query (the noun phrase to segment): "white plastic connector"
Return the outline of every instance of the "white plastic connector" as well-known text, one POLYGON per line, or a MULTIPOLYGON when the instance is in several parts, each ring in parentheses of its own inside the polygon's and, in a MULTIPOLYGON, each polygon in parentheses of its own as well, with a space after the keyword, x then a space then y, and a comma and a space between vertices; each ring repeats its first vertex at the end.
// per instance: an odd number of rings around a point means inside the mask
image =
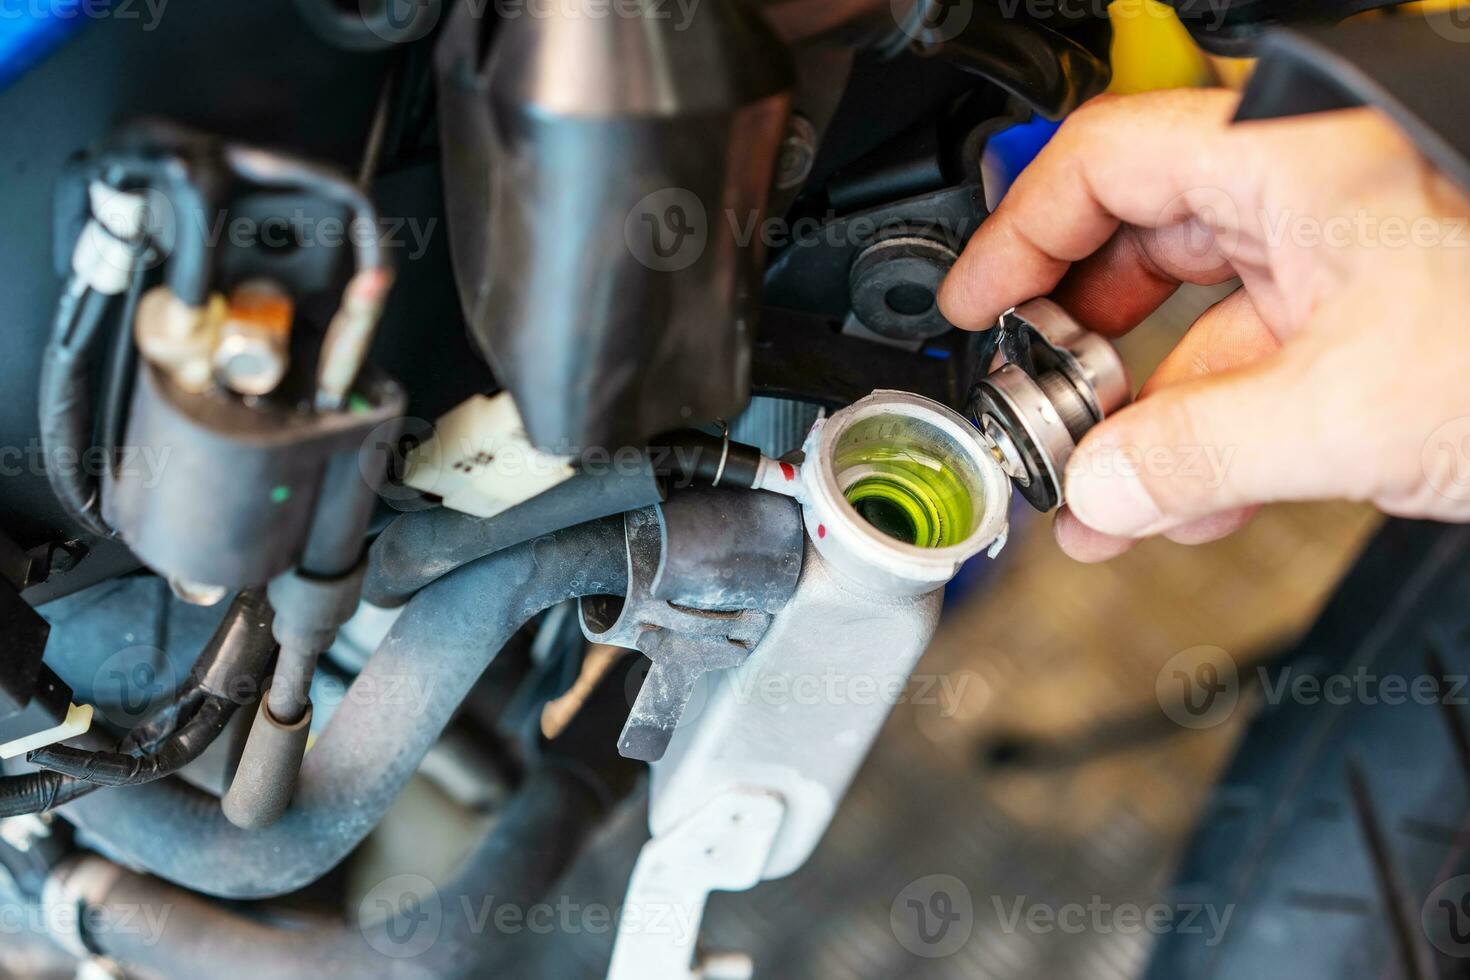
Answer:
POLYGON ((510 393, 503 392, 493 397, 475 395, 438 420, 433 437, 409 452, 405 482, 412 487, 441 497, 445 507, 483 518, 493 517, 568 480, 575 472, 566 459, 540 450, 532 445, 510 393))
POLYGON ((77 737, 89 731, 93 718, 94 710, 92 706, 71 704, 62 723, 49 729, 0 745, 0 759, 7 760, 25 755, 26 753, 77 737))

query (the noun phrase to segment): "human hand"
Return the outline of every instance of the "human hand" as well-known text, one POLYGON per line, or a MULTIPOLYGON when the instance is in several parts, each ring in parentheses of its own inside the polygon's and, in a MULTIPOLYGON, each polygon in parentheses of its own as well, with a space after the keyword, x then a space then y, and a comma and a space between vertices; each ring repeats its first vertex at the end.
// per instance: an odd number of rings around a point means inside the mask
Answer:
POLYGON ((1066 468, 1064 507, 1054 528, 1062 548, 1080 560, 1101 561, 1125 551, 1137 539, 1159 534, 1187 544, 1213 540, 1240 528, 1265 501, 1336 498, 1369 500, 1393 515, 1470 521, 1470 199, 1436 171, 1386 119, 1368 108, 1230 125, 1237 97, 1223 90, 1184 90, 1095 99, 1070 117, 972 238, 937 296, 943 314, 959 328, 987 329, 1008 307, 1048 293, 1092 329, 1111 337, 1127 332, 1185 283, 1212 284, 1240 278, 1241 287, 1203 313, 1140 391, 1139 401, 1105 420, 1084 438, 1066 468))

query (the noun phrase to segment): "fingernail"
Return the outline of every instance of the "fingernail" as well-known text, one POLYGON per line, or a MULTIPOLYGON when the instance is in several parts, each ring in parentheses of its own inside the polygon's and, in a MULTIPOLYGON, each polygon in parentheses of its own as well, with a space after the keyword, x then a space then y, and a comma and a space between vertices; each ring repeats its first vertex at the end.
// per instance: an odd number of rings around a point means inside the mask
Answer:
POLYGON ((1139 478, 1138 467, 1127 465, 1128 455, 1120 446, 1080 448, 1068 463, 1065 480, 1066 502, 1076 517, 1094 530, 1114 535, 1135 536, 1148 533, 1164 519, 1160 509, 1139 478))

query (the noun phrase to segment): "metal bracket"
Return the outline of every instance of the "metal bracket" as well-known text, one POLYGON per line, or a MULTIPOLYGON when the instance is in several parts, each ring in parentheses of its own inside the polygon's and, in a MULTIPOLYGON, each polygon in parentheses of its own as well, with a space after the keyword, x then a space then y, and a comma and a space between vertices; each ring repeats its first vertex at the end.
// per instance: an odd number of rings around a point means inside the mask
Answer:
POLYGON ((802 529, 798 509, 791 499, 767 493, 709 488, 679 492, 664 506, 629 512, 624 518, 629 552, 629 581, 626 597, 589 597, 581 600, 582 629, 589 640, 641 651, 652 663, 619 739, 619 752, 626 757, 652 762, 662 758, 702 675, 742 665, 795 588, 801 565, 802 529))

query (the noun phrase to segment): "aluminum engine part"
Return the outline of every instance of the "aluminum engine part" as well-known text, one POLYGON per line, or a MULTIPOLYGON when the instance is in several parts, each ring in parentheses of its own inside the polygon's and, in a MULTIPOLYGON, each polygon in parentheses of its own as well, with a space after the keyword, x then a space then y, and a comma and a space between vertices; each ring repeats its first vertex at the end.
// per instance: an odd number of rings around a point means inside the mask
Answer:
POLYGON ((654 933, 636 928, 619 931, 609 976, 613 980, 687 976, 698 936, 697 921, 710 890, 742 890, 795 871, 812 854, 938 624, 942 590, 920 595, 895 595, 863 585, 830 562, 809 538, 797 588, 748 659, 735 668, 705 675, 708 686, 701 704, 687 710, 663 758, 653 765, 649 824, 653 835, 641 853, 627 895, 627 907, 647 908, 656 903, 678 907, 688 928, 654 933))

